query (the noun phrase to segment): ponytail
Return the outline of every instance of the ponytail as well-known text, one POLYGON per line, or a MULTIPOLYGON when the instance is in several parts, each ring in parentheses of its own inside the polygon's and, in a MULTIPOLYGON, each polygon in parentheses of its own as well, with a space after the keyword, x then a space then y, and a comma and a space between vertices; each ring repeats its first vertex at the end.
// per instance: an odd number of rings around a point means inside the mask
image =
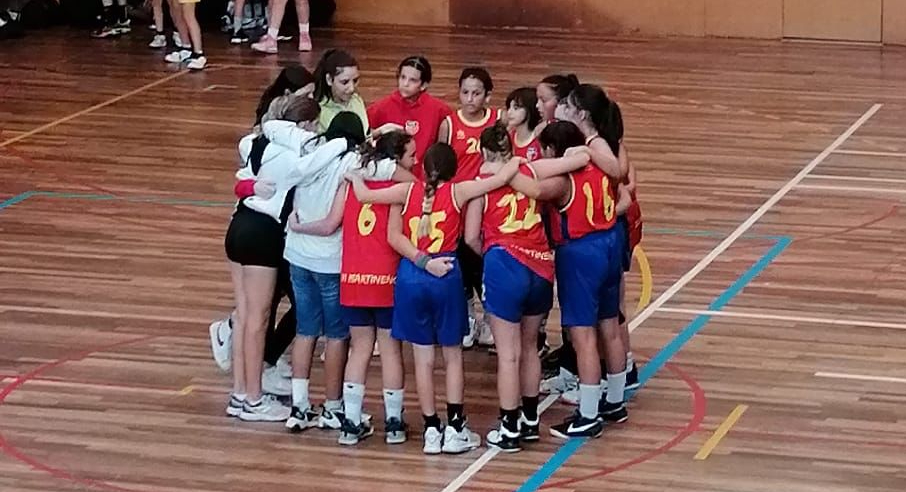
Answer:
POLYGON ((437 189, 442 182, 448 181, 455 176, 457 168, 457 161, 455 153, 450 145, 443 143, 434 143, 427 151, 424 158, 425 186, 422 208, 417 231, 417 238, 428 236, 430 229, 430 217, 432 213, 434 200, 437 189))

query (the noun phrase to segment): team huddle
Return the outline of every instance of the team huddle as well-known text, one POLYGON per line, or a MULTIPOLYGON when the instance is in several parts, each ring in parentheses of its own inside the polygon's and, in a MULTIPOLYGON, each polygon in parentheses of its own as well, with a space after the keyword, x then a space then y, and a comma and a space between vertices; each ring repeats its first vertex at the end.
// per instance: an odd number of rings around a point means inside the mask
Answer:
POLYGON ((398 91, 367 106, 357 92, 359 76, 357 60, 343 50, 326 51, 313 75, 300 67, 287 68, 263 94, 254 131, 239 142, 238 202, 224 240, 237 302, 230 319, 210 325, 215 361, 234 375, 227 413, 246 421, 283 422, 293 432, 312 428, 339 429, 338 443, 352 446, 375 432, 371 416, 363 412, 367 370, 374 350, 380 351, 386 443, 405 443, 409 428, 403 416, 404 375, 402 342, 412 344, 416 390, 424 425, 424 453, 462 453, 480 447, 481 437, 469 428, 464 405, 463 349, 478 340, 493 344, 497 355, 498 425, 487 433, 485 443, 509 453, 521 450, 524 443, 540 439, 539 394, 555 390, 579 407, 573 416, 549 428, 554 438, 599 437, 605 425, 628 419, 624 394, 638 384, 623 307, 623 273, 629 269, 632 250, 641 239, 641 215, 635 196, 635 173, 624 146, 621 110, 598 85, 580 84, 574 76, 550 75, 536 86, 513 89, 500 111, 489 107, 494 82, 485 68, 466 68, 459 78, 459 109, 455 111, 426 92, 433 73, 426 58, 406 57, 397 68, 398 91), (560 373, 542 382, 543 327, 554 304, 555 284, 564 344, 555 353, 560 373), (316 408, 308 387, 318 339, 324 343, 324 403, 316 408), (443 359, 447 417, 445 426, 437 413, 433 375, 438 345, 443 359), (277 323, 277 307, 285 296, 292 306, 277 323), (292 397, 289 407, 273 395, 292 397), (480 299, 483 310, 474 309, 473 298, 480 299))

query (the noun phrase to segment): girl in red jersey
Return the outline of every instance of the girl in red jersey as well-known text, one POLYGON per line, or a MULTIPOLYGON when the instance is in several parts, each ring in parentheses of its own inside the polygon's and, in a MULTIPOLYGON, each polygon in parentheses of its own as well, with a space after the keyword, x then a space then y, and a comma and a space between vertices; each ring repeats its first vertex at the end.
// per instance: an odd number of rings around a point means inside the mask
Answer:
MULTIPOLYGON (((550 429, 555 437, 595 437, 601 433, 603 421, 599 414, 607 411, 601 398, 601 368, 599 354, 599 338, 605 335, 605 320, 617 316, 619 309, 620 254, 623 238, 616 216, 619 211, 616 188, 606 174, 586 158, 586 164, 572 170, 566 175, 533 182, 534 188, 521 186, 522 177, 512 180, 513 187, 534 198, 551 200, 560 207, 560 212, 552 217, 551 231, 557 245, 556 267, 561 313, 561 325, 567 328, 577 355, 579 379, 579 415, 550 429)), ((556 122, 547 126, 539 137, 546 154, 561 155, 581 151, 574 148, 567 153, 567 148, 581 146, 584 139, 582 132, 571 122, 556 122)), ((533 166, 539 177, 561 174, 567 166, 533 166)))
POLYGON ((427 90, 432 80, 432 69, 428 60, 421 56, 409 56, 399 63, 397 71, 398 89, 388 96, 371 104, 367 110, 369 122, 377 128, 389 123, 398 125, 407 133, 413 136, 416 146, 416 165, 414 169, 415 176, 420 176, 423 158, 429 146, 438 140, 438 129, 445 117, 451 113, 450 107, 443 101, 429 94, 427 90))
POLYGON ((541 147, 537 140, 537 136, 545 125, 542 121, 542 117, 538 109, 538 101, 535 88, 523 87, 513 91, 507 96, 505 104, 507 125, 511 130, 510 136, 512 141, 513 155, 524 158, 530 162, 541 158, 541 147))
MULTIPOLYGON (((367 371, 376 335, 381 355, 385 410, 385 441, 389 444, 399 444, 406 441, 406 425, 402 418, 404 376, 400 342, 389 336, 393 314, 393 288, 399 257, 387 241, 387 229, 390 207, 386 205, 361 203, 345 184, 338 191, 329 215, 321 220, 304 224, 290 223, 296 232, 318 235, 330 235, 343 226, 340 301, 346 323, 350 326, 351 340, 350 353, 346 367, 343 393, 344 418, 338 443, 352 446, 373 433, 371 423, 361 417, 367 371)), ((386 159, 392 160, 405 170, 411 170, 414 163, 415 145, 411 135, 396 130, 380 137, 373 147, 367 147, 362 156, 362 163, 368 163, 386 159)), ((372 181, 365 184, 373 190, 392 186, 394 181, 372 181)))
MULTIPOLYGON (((622 116, 618 105, 607 97, 602 88, 589 84, 581 84, 567 97, 563 112, 564 118, 576 124, 586 137, 586 148, 594 163, 602 168, 610 177, 615 178, 615 183, 623 183, 628 173, 628 158, 619 159, 614 167, 611 157, 621 153, 623 130, 622 116)), ((625 317, 619 312, 603 320, 600 344, 600 354, 602 358, 602 368, 606 368, 606 397, 601 401, 600 414, 608 422, 624 422, 628 417, 624 402, 624 394, 628 375, 627 360, 631 358, 628 345, 628 326, 624 337, 621 326, 625 324, 625 317)), ((618 226, 623 236, 621 245, 626 241, 625 222, 619 222, 618 226)), ((625 244, 620 251, 621 267, 625 266, 625 253, 626 249, 625 244)), ((622 268, 620 268, 620 283, 622 284, 622 268)), ((623 300, 618 291, 617 296, 622 304, 623 300)))
POLYGON ((463 220, 461 206, 471 200, 505 184, 517 171, 517 162, 513 161, 487 180, 451 183, 456 173, 456 155, 448 144, 436 143, 426 153, 424 163, 425 180, 410 184, 400 184, 380 190, 370 190, 358 176, 349 176, 358 199, 367 203, 392 203, 388 239, 395 250, 403 256, 398 269, 394 297, 394 312, 392 334, 395 338, 412 343, 415 359, 415 375, 421 409, 425 420, 424 453, 429 454, 465 452, 480 446, 480 437, 468 429, 463 407, 464 377, 461 341, 468 328, 466 303, 462 285, 462 274, 455 255, 462 234, 463 220), (442 432, 440 420, 436 412, 433 376, 436 345, 441 345, 445 362, 448 426, 442 432))
MULTIPOLYGON (((438 141, 450 144, 457 156, 457 172, 453 182, 474 180, 477 176, 482 162, 480 147, 480 137, 483 130, 496 124, 501 118, 501 112, 487 107, 493 87, 493 83, 488 71, 478 66, 462 70, 459 80, 459 91, 460 109, 445 118, 439 129, 438 141)), ((469 333, 463 340, 464 347, 471 348, 477 340, 480 345, 493 346, 493 337, 490 329, 484 319, 476 314, 473 304, 474 293, 481 297, 482 261, 463 241, 459 247, 457 254, 461 262, 465 282, 464 287, 469 307, 470 329, 469 333)))
MULTIPOLYGON (((492 191, 485 196, 470 202, 467 214, 465 235, 467 243, 477 252, 484 254, 484 306, 490 320, 498 353, 498 393, 500 401, 500 424, 487 435, 487 443, 506 452, 521 451, 520 440, 532 441, 539 439, 538 400, 541 369, 537 340, 543 317, 551 310, 553 299, 554 259, 544 228, 538 202, 506 186, 492 191), (520 394, 522 405, 520 416, 520 394)), ((482 154, 485 161, 480 178, 488 176, 487 171, 512 158, 513 146, 505 126, 500 123, 483 131, 481 137, 482 154)), ((582 166, 588 159, 587 153, 577 153, 569 158, 582 166)), ((519 172, 534 178, 531 166, 522 165, 519 172)))

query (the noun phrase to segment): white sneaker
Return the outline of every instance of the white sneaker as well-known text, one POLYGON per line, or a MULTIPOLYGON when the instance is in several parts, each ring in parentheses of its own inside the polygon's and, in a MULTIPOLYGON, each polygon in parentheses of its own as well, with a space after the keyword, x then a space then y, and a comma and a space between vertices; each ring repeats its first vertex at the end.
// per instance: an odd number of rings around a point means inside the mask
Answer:
POLYGON ((578 378, 570 372, 560 367, 560 373, 556 376, 546 379, 541 382, 540 389, 541 393, 548 394, 561 394, 578 389, 578 378))
POLYGON ((165 56, 165 61, 172 63, 181 63, 187 60, 191 57, 192 53, 190 50, 181 48, 172 52, 165 56))
POLYGON ((443 441, 442 452, 449 454, 460 454, 478 448, 481 443, 480 436, 476 433, 471 431, 468 427, 464 425, 462 431, 457 432, 453 426, 448 425, 445 429, 443 441))
POLYGON ((319 415, 310 407, 307 409, 303 410, 297 407, 293 407, 290 416, 287 420, 285 426, 291 432, 297 433, 309 428, 317 427, 319 415))
POLYGON ((199 56, 190 58, 187 64, 187 68, 191 70, 200 70, 204 69, 207 63, 207 58, 203 55, 199 56))
POLYGON ((491 327, 484 317, 480 317, 476 322, 478 334, 477 339, 477 343, 481 346, 491 347, 495 344, 491 327))
POLYGON ((343 420, 345 416, 342 410, 336 410, 332 411, 327 409, 322 405, 320 415, 318 422, 318 427, 322 429, 331 429, 336 430, 341 428, 343 420))
POLYGON ((153 38, 149 45, 150 48, 157 49, 163 48, 167 46, 167 42, 165 34, 156 34, 153 38))
POLYGON ((476 324, 476 320, 470 314, 469 321, 469 333, 464 337, 462 342, 463 348, 469 349, 473 347, 478 336, 476 324))
POLYGON ((278 375, 283 378, 287 378, 288 379, 292 377, 292 372, 291 359, 288 354, 283 354, 278 360, 276 366, 278 375))
POLYGON ((177 47, 184 47, 184 45, 181 38, 179 33, 175 30, 172 34, 172 38, 174 42, 177 47))
POLYGON ((235 394, 231 393, 228 405, 226 409, 226 415, 233 417, 239 417, 242 412, 244 406, 245 400, 241 400, 235 396, 235 394))
POLYGON ((262 379, 261 383, 263 392, 270 394, 281 396, 291 396, 292 392, 292 386, 291 379, 284 378, 280 376, 277 366, 268 366, 262 372, 262 379))
POLYGON ((281 422, 285 421, 290 417, 291 409, 285 406, 271 395, 265 395, 257 402, 250 402, 246 400, 239 418, 244 421, 257 422, 281 422))
POLYGON ((229 372, 231 368, 232 336, 232 328, 230 318, 216 321, 209 326, 210 341, 213 357, 215 362, 220 369, 225 372, 229 372))
POLYGON ((440 454, 442 451, 442 443, 444 436, 437 428, 429 427, 424 431, 424 441, 423 452, 426 454, 440 454))

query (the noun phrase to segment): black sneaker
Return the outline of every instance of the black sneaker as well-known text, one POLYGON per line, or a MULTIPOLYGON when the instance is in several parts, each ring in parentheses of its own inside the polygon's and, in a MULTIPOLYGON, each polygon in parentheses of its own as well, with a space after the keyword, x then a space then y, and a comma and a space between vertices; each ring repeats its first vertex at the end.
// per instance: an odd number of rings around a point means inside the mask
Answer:
POLYGON ((364 420, 358 424, 354 424, 349 420, 344 418, 342 422, 340 434, 338 438, 338 444, 345 445, 354 445, 358 444, 360 440, 367 438, 373 434, 373 428, 369 422, 364 420))
POLYGON ((637 389, 640 385, 637 366, 635 363, 632 368, 627 374, 626 377, 626 390, 633 390, 637 389))
POLYGON ((402 420, 394 417, 385 421, 385 442, 388 444, 401 444, 406 442, 407 438, 408 425, 402 420))
POLYGON ((520 432, 507 429, 502 422, 499 422, 497 428, 493 429, 487 434, 486 439, 488 446, 497 448, 506 453, 514 453, 522 450, 520 443, 520 432))
POLYGON ((598 408, 599 412, 599 418, 608 423, 622 423, 628 420, 628 412, 623 402, 617 403, 613 403, 607 402, 605 398, 601 398, 598 408))
POLYGON ((549 427, 552 436, 563 439, 567 439, 576 437, 595 438, 599 437, 603 431, 603 422, 598 418, 589 419, 580 415, 567 418, 563 423, 549 427))
POLYGON ((293 406, 290 416, 285 425, 290 432, 297 433, 309 428, 317 427, 318 425, 319 414, 310 407, 307 409, 303 410, 297 407, 293 406))
POLYGON ((540 424, 539 419, 530 422, 522 413, 519 420, 519 428, 521 439, 525 441, 536 441, 540 440, 540 424))
POLYGON ((245 29, 241 29, 235 33, 231 31, 229 37, 230 43, 236 45, 249 42, 250 38, 248 34, 245 29))

